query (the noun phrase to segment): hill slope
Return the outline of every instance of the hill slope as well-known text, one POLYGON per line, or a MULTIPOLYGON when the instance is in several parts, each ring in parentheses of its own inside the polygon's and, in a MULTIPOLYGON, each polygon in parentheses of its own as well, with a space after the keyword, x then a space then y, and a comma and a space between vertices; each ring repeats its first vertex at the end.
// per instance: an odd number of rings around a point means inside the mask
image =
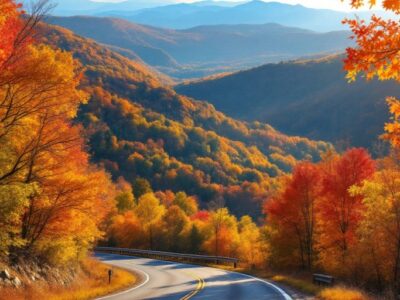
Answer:
POLYGON ((295 161, 308 158, 318 160, 321 152, 329 148, 328 144, 297 137, 290 137, 278 132, 268 125, 257 123, 248 123, 232 119, 217 111, 210 104, 193 100, 175 93, 173 90, 162 86, 152 73, 139 63, 130 60, 92 41, 77 36, 65 29, 50 26, 43 29, 45 42, 72 52, 75 57, 86 67, 85 78, 81 86, 90 94, 89 104, 81 108, 78 120, 83 123, 90 140, 90 150, 94 161, 105 165, 115 178, 122 176, 131 182, 140 177, 148 178, 155 190, 183 190, 190 194, 198 196, 203 206, 212 201, 224 199, 229 207, 237 214, 249 213, 255 216, 270 184, 270 178, 284 171, 290 170, 295 161))
POLYGON ((348 85, 342 66, 342 57, 337 56, 319 60, 270 64, 233 74, 220 78, 195 82, 184 85, 177 86, 176 90, 183 94, 211 102, 218 109, 233 117, 251 121, 258 120, 267 122, 286 133, 300 135, 315 139, 324 139, 332 142, 345 141, 352 145, 371 147, 383 131, 384 124, 388 119, 385 96, 400 96, 400 86, 393 82, 380 82, 376 81, 366 82, 361 79, 354 83, 348 85))
POLYGON ((67 28, 84 37, 92 38, 101 43, 115 46, 132 51, 148 64, 172 76, 184 78, 195 77, 212 74, 221 71, 229 71, 270 62, 274 62, 308 56, 312 56, 343 51, 347 46, 351 45, 348 32, 343 31, 324 33, 324 34, 302 29, 282 26, 277 24, 251 25, 228 25, 195 27, 187 30, 172 30, 146 26, 132 23, 120 19, 88 17, 50 17, 47 22, 67 28))

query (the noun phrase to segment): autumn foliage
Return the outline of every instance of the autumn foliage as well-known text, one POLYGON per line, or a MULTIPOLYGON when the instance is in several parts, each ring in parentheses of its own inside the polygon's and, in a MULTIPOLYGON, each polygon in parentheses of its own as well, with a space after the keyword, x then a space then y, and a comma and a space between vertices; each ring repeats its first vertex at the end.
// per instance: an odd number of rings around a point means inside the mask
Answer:
POLYGON ((76 115, 79 105, 86 101, 86 95, 77 89, 79 82, 79 72, 71 54, 35 43, 31 37, 35 26, 45 9, 43 1, 34 6, 32 16, 24 19, 20 17, 20 6, 13 1, 1 1, 0 33, 7 38, 1 40, 0 105, 0 222, 0 256, 15 256, 20 254, 35 255, 55 264, 66 263, 82 254, 102 235, 99 226, 105 216, 113 206, 113 187, 108 175, 101 170, 89 164, 89 158, 85 151, 80 127, 72 124, 72 120, 76 115))
POLYGON ((112 217, 108 232, 108 238, 104 242, 110 245, 132 248, 160 250, 182 253, 206 254, 231 257, 239 257, 244 265, 261 267, 265 266, 268 255, 268 245, 266 237, 263 233, 262 227, 257 226, 249 216, 243 216, 239 221, 234 215, 230 214, 227 208, 216 208, 210 211, 198 211, 197 202, 193 197, 188 196, 183 192, 174 193, 169 191, 155 193, 151 191, 140 196, 133 208, 127 211, 120 211, 112 217), (171 201, 164 201, 168 197, 172 197, 171 201))
MULTIPOLYGON (((362 75, 369 80, 375 77, 381 80, 391 80, 400 81, 400 26, 398 17, 400 13, 400 2, 396 0, 386 0, 382 1, 382 8, 395 14, 396 19, 392 20, 390 19, 386 20, 374 15, 369 22, 357 19, 352 20, 348 19, 343 23, 348 24, 353 33, 352 37, 356 42, 357 47, 348 48, 344 67, 347 72, 347 76, 351 81, 356 80, 358 75, 362 75)), ((399 136, 400 134, 400 125, 399 121, 400 109, 399 101, 393 97, 388 97, 387 100, 392 116, 392 121, 385 126, 386 133, 383 137, 388 140, 396 147, 400 146, 399 136)), ((364 1, 360 0, 353 0, 349 2, 354 8, 358 8, 365 4, 369 4, 372 8, 380 4, 375 0, 364 1)))

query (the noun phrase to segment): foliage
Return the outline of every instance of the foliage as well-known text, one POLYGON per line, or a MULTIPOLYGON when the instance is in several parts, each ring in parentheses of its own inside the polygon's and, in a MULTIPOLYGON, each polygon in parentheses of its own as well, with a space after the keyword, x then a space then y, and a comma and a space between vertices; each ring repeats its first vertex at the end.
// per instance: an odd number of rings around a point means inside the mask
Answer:
MULTIPOLYGON (((347 19, 343 22, 349 25, 353 33, 353 38, 356 41, 357 47, 347 48, 347 57, 345 61, 345 68, 347 72, 347 76, 352 82, 356 79, 358 74, 362 74, 366 79, 370 80, 375 77, 381 80, 393 80, 400 81, 400 59, 399 40, 400 26, 398 20, 385 20, 374 15, 368 24, 365 20, 353 20, 347 19)), ((400 105, 398 100, 393 97, 387 99, 393 118, 393 122, 386 125, 385 129, 387 133, 383 137, 390 141, 394 147, 399 147, 399 109, 400 105)), ((400 1, 384 0, 381 5, 384 9, 395 13, 397 19, 400 13, 400 1)), ((364 1, 360 0, 352 0, 351 5, 357 9, 368 2, 372 7, 378 5, 375 0, 364 1)))
POLYGON ((292 261, 295 256, 300 262, 301 266, 310 269, 313 267, 315 256, 315 229, 316 225, 317 203, 318 198, 321 194, 321 183, 322 175, 317 166, 308 162, 297 164, 290 178, 283 178, 285 187, 281 192, 268 201, 265 207, 265 211, 268 216, 270 225, 271 224, 280 230, 274 235, 273 243, 287 248, 287 242, 292 243, 293 249, 297 249, 292 253, 292 261), (292 237, 291 242, 287 237, 292 237))
POLYGON ((12 1, 5 1, 0 7, 2 19, 0 23, 0 31, 10 32, 14 37, 3 41, 12 44, 5 48, 4 61, 0 74, 0 163, 0 213, 3 225, 0 230, 1 246, 2 255, 7 254, 11 248, 14 256, 21 252, 30 255, 38 256, 54 264, 63 264, 80 257, 102 234, 98 227, 113 205, 113 187, 107 173, 91 165, 85 151, 80 127, 72 124, 72 120, 77 114, 78 106, 86 101, 86 95, 77 89, 79 84, 78 67, 69 53, 40 44, 33 45, 30 38, 33 28, 43 12, 45 1, 39 2, 31 16, 8 22, 9 15, 13 18, 20 16, 20 7, 12 1), (13 27, 15 22, 22 25, 13 27), (3 8, 6 13, 3 17, 3 8))
POLYGON ((261 268, 265 266, 267 260, 269 247, 267 239, 262 227, 253 222, 250 216, 243 216, 240 221, 225 208, 218 208, 208 211, 197 211, 198 204, 195 198, 187 195, 183 192, 174 193, 170 191, 149 193, 140 197, 137 205, 132 209, 122 212, 115 213, 107 229, 107 239, 103 242, 113 246, 143 249, 149 249, 182 253, 192 253, 234 257, 238 257, 244 266, 261 268), (165 201, 166 194, 172 201, 165 201), (175 199, 179 199, 179 206, 175 199))
POLYGON ((151 185, 145 190, 183 192, 197 197, 202 208, 209 203, 224 198, 228 207, 239 216, 249 214, 254 218, 260 217, 260 208, 271 178, 283 172, 289 171, 296 161, 307 158, 318 160, 321 152, 331 147, 323 142, 314 142, 303 138, 286 136, 264 124, 250 124, 229 118, 214 109, 211 105, 176 94, 171 88, 163 87, 155 73, 141 65, 89 40, 78 37, 66 30, 50 26, 43 26, 44 42, 71 51, 74 55, 86 68, 85 76, 81 87, 91 95, 87 105, 81 107, 77 120, 83 124, 89 137, 92 160, 105 166, 113 174, 113 180, 123 176, 133 187, 136 200, 144 193, 135 185, 140 178, 148 181, 151 185))

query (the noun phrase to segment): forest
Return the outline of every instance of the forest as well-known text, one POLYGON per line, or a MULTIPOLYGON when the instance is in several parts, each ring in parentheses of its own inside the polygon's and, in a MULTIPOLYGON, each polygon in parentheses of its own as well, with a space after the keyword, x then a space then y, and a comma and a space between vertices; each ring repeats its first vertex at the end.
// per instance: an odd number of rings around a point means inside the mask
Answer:
MULTIPOLYGON (((101 245, 236 257, 247 267, 255 269, 274 269, 328 272, 343 282, 395 298, 400 288, 400 101, 388 95, 389 118, 381 139, 390 145, 390 153, 374 159, 365 148, 350 148, 340 152, 328 143, 283 134, 266 123, 238 121, 219 112, 210 104, 180 95, 163 84, 163 75, 104 46, 56 26, 45 24, 43 18, 48 8, 48 1, 39 1, 28 14, 13 0, 0 0, 0 112, 0 262, 12 263, 22 258, 41 261, 56 266, 69 266, 88 256, 95 245, 101 245)), ((398 49, 400 26, 397 22, 373 17, 369 23, 358 20, 343 20, 352 29, 357 47, 348 48, 344 64, 348 80, 400 80, 398 49)), ((399 15, 400 7, 398 1, 385 0, 383 7, 399 15)), ((356 8, 364 3, 358 0, 351 3, 356 8)))

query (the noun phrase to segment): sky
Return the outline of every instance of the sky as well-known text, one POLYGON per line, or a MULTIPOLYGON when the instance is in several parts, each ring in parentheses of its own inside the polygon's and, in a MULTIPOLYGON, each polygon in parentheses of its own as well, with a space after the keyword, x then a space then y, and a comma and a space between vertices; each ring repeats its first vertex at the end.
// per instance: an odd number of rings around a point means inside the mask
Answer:
MULTIPOLYGON (((303 5, 307 7, 320 8, 325 8, 337 10, 342 10, 347 11, 351 10, 349 5, 344 2, 351 2, 348 0, 344 0, 343 2, 340 0, 264 0, 262 1, 269 2, 273 1, 291 4, 299 4, 303 5)), ((189 3, 198 1, 200 0, 165 0, 165 4, 169 4, 172 2, 180 3, 183 2, 189 3)), ((120 0, 92 0, 99 2, 123 2, 120 0)), ((225 0, 223 1, 239 2, 243 2, 243 0, 225 0)), ((164 2, 162 0, 157 2, 164 2)))

